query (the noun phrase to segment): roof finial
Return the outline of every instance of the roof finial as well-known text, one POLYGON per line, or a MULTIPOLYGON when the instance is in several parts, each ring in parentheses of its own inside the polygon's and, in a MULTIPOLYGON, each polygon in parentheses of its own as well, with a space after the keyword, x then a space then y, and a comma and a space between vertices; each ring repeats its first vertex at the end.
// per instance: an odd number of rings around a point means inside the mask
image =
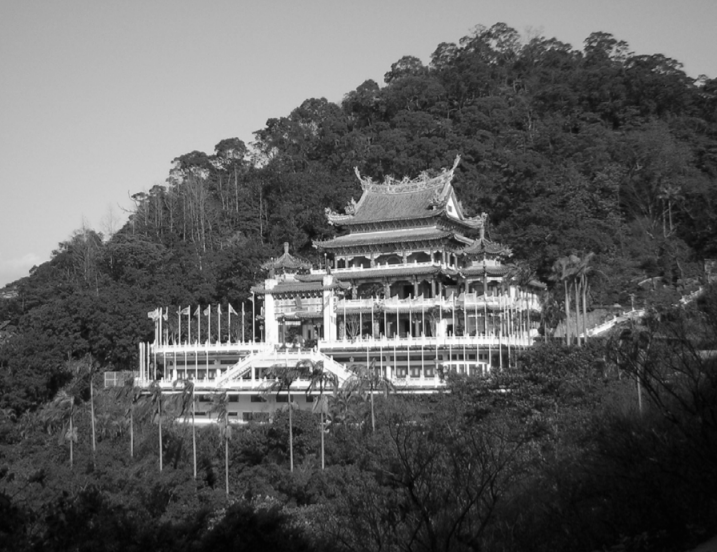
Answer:
POLYGON ((284 242, 283 244, 284 250, 284 254, 288 254, 289 250, 289 242, 284 242))
POLYGON ((455 171, 455 170, 460 162, 461 158, 460 154, 457 154, 452 167, 451 171, 455 171))

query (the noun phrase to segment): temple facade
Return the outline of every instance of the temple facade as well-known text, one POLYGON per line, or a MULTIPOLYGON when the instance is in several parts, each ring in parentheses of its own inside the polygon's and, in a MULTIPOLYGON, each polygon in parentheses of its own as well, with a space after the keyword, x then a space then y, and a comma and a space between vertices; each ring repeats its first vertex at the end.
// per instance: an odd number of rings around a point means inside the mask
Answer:
MULTIPOLYGON (((292 255, 285 243, 283 255, 266 263, 267 278, 252 288, 252 301, 238 313, 232 306, 182 309, 171 315, 161 308, 149 314, 156 323, 155 342, 140 345, 140 385, 161 379, 163 386, 191 378, 198 394, 226 390, 230 397, 231 415, 242 421, 269 417, 280 398, 264 392, 272 386, 272 367, 322 363, 342 383, 352 378, 359 367, 367 367, 375 376, 390 380, 399 393, 431 393, 443 389, 447 372, 488 376, 493 370, 508 369, 520 349, 531 346, 538 333, 540 314, 538 294, 544 286, 509 263, 510 249, 486 238, 486 215, 467 217, 451 185, 458 161, 437 176, 422 175, 413 180, 388 178, 380 184, 357 173, 363 191, 359 201, 351 201, 342 214, 326 209, 327 220, 338 229, 336 237, 313 244, 324 257, 320 268, 292 255)), ((309 380, 298 380, 292 387, 295 402, 306 408, 313 398, 305 392, 309 380)))

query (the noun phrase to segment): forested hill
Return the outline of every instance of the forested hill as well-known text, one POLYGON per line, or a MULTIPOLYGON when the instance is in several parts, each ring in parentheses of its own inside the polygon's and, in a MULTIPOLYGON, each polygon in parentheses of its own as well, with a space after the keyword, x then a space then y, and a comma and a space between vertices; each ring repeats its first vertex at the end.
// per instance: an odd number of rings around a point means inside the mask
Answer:
POLYGON ((126 226, 110 237, 84 228, 57 247, 52 259, 12 286, 18 296, 0 301, 0 359, 0 407, 22 412, 49 398, 67 379, 65 361, 91 353, 105 369, 135 368, 137 341, 151 339, 152 326, 145 313, 156 306, 241 302, 260 273, 260 262, 280 251, 280 243, 287 240, 298 254, 317 261, 311 241, 334 233, 324 217, 324 208, 341 209, 361 192, 353 167, 374 178, 412 176, 450 166, 457 155, 462 156, 454 184, 468 214, 489 213, 489 236, 512 246, 516 259, 526 261, 547 282, 556 257, 595 252, 601 277, 592 291, 593 303, 624 302, 642 278, 659 277, 675 287, 699 273, 699 261, 717 254, 717 79, 687 77, 679 63, 660 54, 635 55, 627 44, 606 33, 590 34, 581 49, 542 36, 523 43, 515 30, 498 23, 454 42, 438 44, 427 66, 411 55, 394 62, 381 85, 370 80, 347 93, 339 106, 324 99, 307 99, 288 116, 269 119, 250 148, 236 137, 220 140, 212 153, 191 152, 177 157, 165 184, 134 195, 135 209, 126 226))

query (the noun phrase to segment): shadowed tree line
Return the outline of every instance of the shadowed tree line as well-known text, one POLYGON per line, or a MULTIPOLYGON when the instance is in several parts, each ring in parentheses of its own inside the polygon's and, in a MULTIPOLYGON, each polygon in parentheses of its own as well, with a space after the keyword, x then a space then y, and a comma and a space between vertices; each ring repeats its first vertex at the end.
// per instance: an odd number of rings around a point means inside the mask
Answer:
POLYGON ((0 421, 0 506, 3 512, 0 535, 15 550, 113 549, 204 550, 233 546, 255 549, 432 551, 467 550, 683 550, 713 535, 717 492, 717 430, 715 358, 703 352, 717 342, 717 289, 712 285, 690 306, 652 308, 644 322, 623 327, 608 339, 587 341, 583 346, 546 343, 521 353, 516 367, 483 378, 448 375, 449 392, 425 397, 384 393, 372 367, 354 366, 354 377, 339 388, 317 363, 275 368, 276 387, 267 386, 266 398, 288 393, 295 378, 308 378, 321 398, 313 412, 276 406, 271 424, 234 425, 226 415, 226 394, 210 396, 211 425, 196 426, 193 419, 195 395, 191 386, 156 391, 138 398, 124 388, 90 391, 92 359, 73 364, 74 379, 38 412, 15 419, 6 411, 0 421))

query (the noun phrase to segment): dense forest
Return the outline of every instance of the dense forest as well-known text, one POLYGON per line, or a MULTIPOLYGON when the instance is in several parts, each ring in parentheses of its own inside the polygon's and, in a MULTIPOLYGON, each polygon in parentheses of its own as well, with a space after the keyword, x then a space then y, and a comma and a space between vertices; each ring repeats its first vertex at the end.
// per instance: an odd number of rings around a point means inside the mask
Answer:
POLYGON ((137 192, 128 222, 114 233, 82 228, 57 246, 52 258, 12 285, 0 302, 0 541, 12 550, 197 550, 230 548, 304 550, 675 550, 717 533, 717 426, 715 365, 700 350, 717 345, 717 291, 706 285, 704 295, 684 308, 672 306, 680 296, 704 283, 704 260, 717 257, 717 78, 688 78, 679 62, 659 54, 635 55, 627 44, 606 33, 592 33, 580 49, 545 36, 523 41, 515 30, 502 24, 478 28, 457 43, 440 43, 427 64, 409 55, 392 64, 381 85, 369 80, 346 94, 341 104, 309 98, 287 116, 269 119, 249 146, 236 138, 221 139, 210 154, 196 151, 177 156, 165 184, 137 192), (317 465, 318 424, 310 412, 295 415, 297 470, 287 468, 286 419, 221 433, 214 427, 197 429, 198 465, 192 461, 191 437, 182 404, 170 406, 158 456, 157 396, 100 389, 102 372, 137 368, 137 343, 152 339, 153 326, 146 313, 159 305, 241 304, 282 242, 318 265, 312 241, 333 235, 324 209, 340 210, 361 192, 354 168, 373 178, 414 176, 449 166, 461 155, 453 184, 467 214, 489 213, 489 238, 503 242, 549 286, 542 301, 552 326, 560 321, 562 294, 554 266, 567 255, 593 257, 588 307, 635 303, 649 310, 645 323, 582 347, 545 343, 524 354, 515 369, 486 380, 451 379, 448 393, 418 400, 390 395, 377 403, 377 428, 367 427, 365 393, 336 390, 331 397, 326 470, 317 465), (129 428, 136 448, 129 454, 129 428))

